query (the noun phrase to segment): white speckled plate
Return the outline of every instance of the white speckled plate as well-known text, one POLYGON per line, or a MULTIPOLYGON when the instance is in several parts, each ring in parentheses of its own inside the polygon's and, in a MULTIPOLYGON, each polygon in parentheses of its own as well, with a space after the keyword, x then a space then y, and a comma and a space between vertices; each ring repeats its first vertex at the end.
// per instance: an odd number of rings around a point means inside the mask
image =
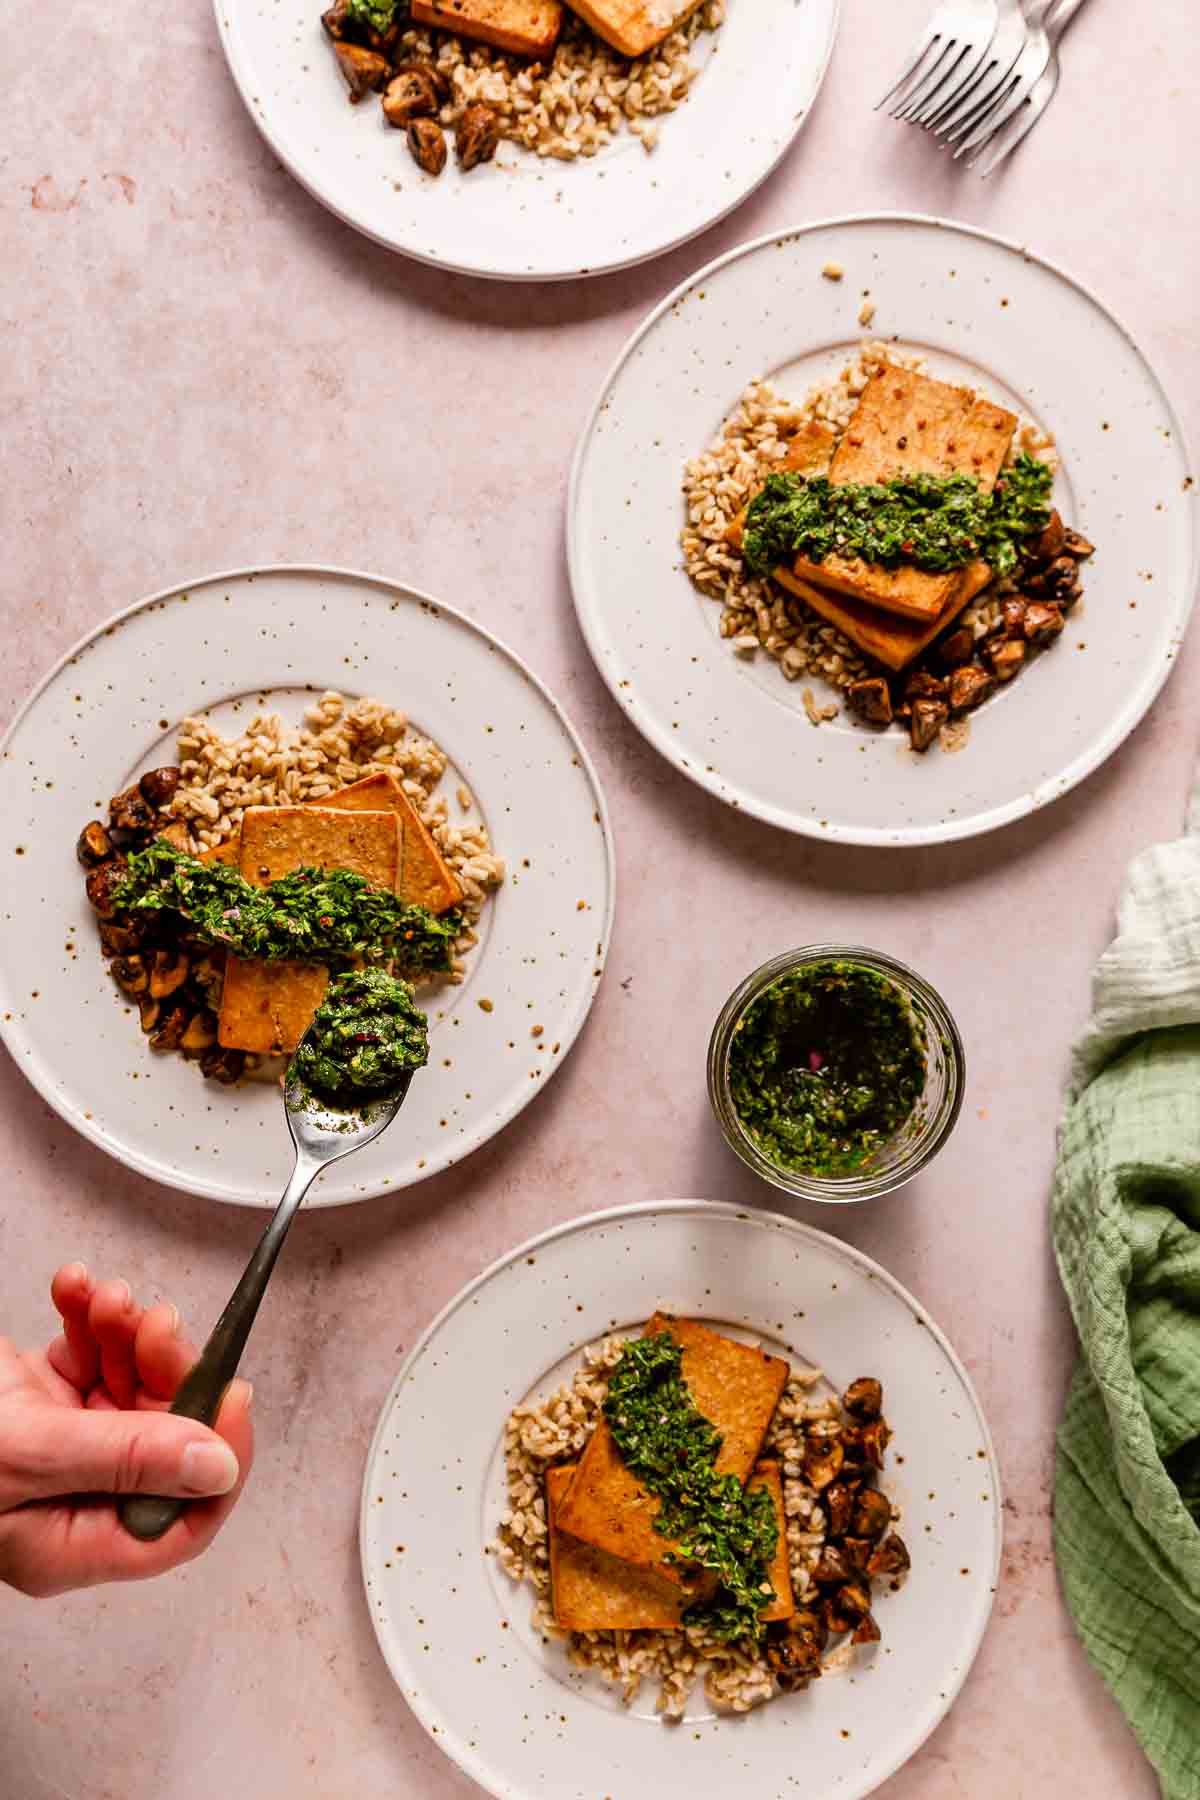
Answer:
POLYGON ((477 1278, 445 1309, 406 1359, 382 1413, 369 1455, 362 1497, 361 1550, 370 1613, 385 1657, 403 1696, 443 1750, 489 1793, 511 1800, 720 1800, 740 1792, 768 1800, 860 1800, 911 1756, 950 1708, 976 1653, 990 1612, 1001 1548, 999 1475, 987 1428, 965 1370, 922 1308, 885 1271, 853 1248, 788 1218, 696 1200, 650 1203, 584 1217, 520 1246, 477 1278), (505 1505, 501 1432, 513 1404, 549 1393, 574 1371, 583 1347, 613 1330, 636 1329, 659 1305, 750 1337, 773 1352, 821 1367, 838 1390, 861 1373, 880 1377, 894 1437, 885 1478, 914 1558, 913 1572, 900 1592, 878 1597, 882 1645, 798 1695, 779 1699, 743 1718, 716 1717, 701 1697, 677 1728, 658 1722, 649 1689, 626 1711, 598 1675, 572 1669, 559 1645, 544 1645, 530 1625, 532 1589, 515 1586, 485 1550, 505 1505))
POLYGON ((0 937, 0 1032, 17 1065, 66 1121, 120 1161, 163 1183, 240 1205, 274 1205, 291 1170, 291 1150, 279 1090, 261 1082, 221 1088, 176 1056, 155 1057, 106 970, 73 848, 81 827, 145 769, 175 760, 175 728, 180 718, 204 709, 222 730, 240 728, 264 705, 296 724, 315 695, 332 686, 353 698, 370 695, 397 705, 450 756, 443 782, 453 817, 482 816, 510 877, 486 906, 464 984, 439 990, 430 1002, 431 1054, 397 1121, 378 1142, 321 1176, 308 1206, 357 1201, 422 1180, 460 1160, 505 1126, 543 1088, 583 1025, 604 965, 614 899, 614 866, 604 802, 586 753, 552 698, 514 654, 464 616, 404 586, 341 570, 284 567, 216 576, 150 598, 98 628, 47 676, 12 725, 0 754, 0 856, 6 869, 0 937), (459 783, 474 797, 471 815, 458 811, 459 783))
POLYGON ((680 286, 635 334, 610 375, 576 452, 569 497, 569 557, 576 609, 593 655, 616 700, 652 744, 689 777, 728 803, 791 831, 852 843, 909 845, 965 837, 1002 825, 1060 797, 1108 757, 1145 714, 1170 670, 1190 613, 1196 581, 1195 497, 1181 431, 1169 400, 1129 334, 1078 283, 1026 250, 965 228, 918 217, 888 215, 827 222, 758 240, 715 262, 680 286), (917 757, 900 731, 874 735, 842 718, 814 730, 804 714, 805 678, 789 684, 765 652, 742 662, 718 635, 721 606, 697 594, 680 565, 684 462, 710 444, 749 381, 763 376, 790 398, 837 374, 863 338, 879 336, 923 355, 932 374, 973 384, 1052 430, 1063 462, 1055 495, 1066 516, 1098 546, 1084 573, 1084 595, 1058 644, 972 717, 967 748, 917 757), (868 330, 857 322, 866 295, 877 309, 868 330), (831 262, 846 271, 839 282, 821 275, 831 262))
POLYGON ((710 226, 743 201, 775 167, 794 140, 815 99, 832 51, 840 0, 729 0, 727 21, 715 37, 701 37, 692 59, 703 68, 684 105, 662 120, 658 147, 650 154, 627 132, 593 157, 567 163, 502 145, 493 164, 463 175, 452 157, 438 180, 421 174, 409 154, 403 133, 388 126, 374 95, 353 108, 319 20, 325 0, 215 0, 217 23, 233 76, 251 116, 277 156, 318 201, 367 236, 423 261, 486 277, 522 280, 569 279, 626 266, 666 252, 710 226))

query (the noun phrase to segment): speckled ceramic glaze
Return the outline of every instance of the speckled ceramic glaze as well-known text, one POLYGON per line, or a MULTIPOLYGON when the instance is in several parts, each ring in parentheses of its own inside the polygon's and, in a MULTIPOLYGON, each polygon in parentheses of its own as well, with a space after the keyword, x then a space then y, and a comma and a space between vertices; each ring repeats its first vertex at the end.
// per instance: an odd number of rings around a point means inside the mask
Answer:
POLYGON ((6 871, 0 944, 0 1029, 16 1063, 61 1116, 120 1160, 169 1185, 243 1205, 274 1204, 291 1168, 291 1149, 278 1088, 258 1081, 220 1088, 178 1057, 154 1056, 107 972, 73 848, 81 826, 145 769, 175 759, 175 727, 183 716, 204 710, 223 731, 239 730, 264 706, 295 723, 323 689, 379 698, 405 711, 451 758, 443 783, 454 819, 482 816, 509 877, 485 907, 463 984, 430 991, 430 1065, 415 1080, 400 1119, 379 1142, 323 1176, 309 1207, 362 1199, 421 1180, 477 1149, 537 1095, 571 1047, 602 975, 613 906, 614 868, 604 803, 585 752, 553 700, 518 659, 477 625, 410 589, 345 571, 287 567, 215 577, 143 602, 96 631, 47 677, 12 726, 0 760, 0 850, 6 871), (472 795, 473 814, 461 813, 455 795, 461 782, 472 795))
POLYGON ((1057 799, 1105 760, 1144 716, 1171 668, 1191 609, 1195 577, 1195 501, 1182 434, 1169 401, 1133 340, 1092 295, 1027 250, 936 220, 887 215, 829 222, 759 240, 710 265, 674 292, 631 340, 607 382, 577 451, 569 500, 569 551, 576 610, 601 673, 634 725, 683 772, 727 802, 792 831, 861 844, 914 844, 964 837, 998 826, 1057 799), (899 730, 874 735, 843 716, 814 730, 804 713, 803 690, 835 699, 806 677, 789 684, 765 651, 744 662, 717 636, 721 607, 695 590, 680 565, 681 481, 685 462, 709 445, 750 380, 763 376, 789 398, 835 376, 865 337, 883 337, 925 357, 932 375, 976 386, 1054 433, 1062 464, 1054 495, 1065 516, 1098 546, 1083 572, 1084 596, 1055 647, 972 716, 966 748, 918 757, 899 730), (857 322, 867 296, 876 308, 869 329, 857 322), (840 281, 822 275, 830 263, 845 270, 840 281))
POLYGON ((704 67, 683 107, 662 120, 658 147, 650 154, 627 132, 593 157, 565 163, 502 144, 493 163, 463 175, 452 158, 437 180, 422 174, 406 149, 404 133, 388 126, 375 96, 353 108, 320 23, 322 0, 216 0, 216 16, 231 70, 252 117, 280 159, 314 196, 344 220, 384 244, 425 261, 483 276, 511 279, 555 279, 600 273, 660 254, 704 230, 745 199, 776 165, 796 137, 820 87, 832 48, 840 0, 729 0, 727 21, 715 37, 699 39, 694 59, 704 67))
POLYGON ((508 1800, 693 1800, 745 1791, 767 1800, 859 1800, 911 1756, 950 1706, 972 1662, 990 1611, 1001 1546, 999 1476, 986 1424, 961 1363, 918 1303, 869 1258, 836 1240, 783 1217, 701 1200, 626 1207, 561 1226, 509 1253, 453 1300, 409 1355, 384 1408, 371 1450, 363 1489, 361 1539, 368 1604, 384 1655, 405 1698, 439 1745, 490 1793, 508 1800), (626 1711, 598 1675, 571 1669, 560 1646, 543 1644, 530 1627, 532 1589, 515 1586, 485 1550, 505 1505, 502 1432, 509 1409, 524 1397, 543 1396, 570 1376, 585 1345, 615 1330, 636 1329, 660 1306, 754 1338, 770 1351, 821 1367, 838 1390, 861 1373, 878 1375, 895 1436, 886 1477, 915 1566, 900 1593, 880 1595, 877 1614, 884 1641, 846 1670, 742 1718, 716 1717, 700 1697, 678 1727, 656 1720, 649 1689, 626 1711))

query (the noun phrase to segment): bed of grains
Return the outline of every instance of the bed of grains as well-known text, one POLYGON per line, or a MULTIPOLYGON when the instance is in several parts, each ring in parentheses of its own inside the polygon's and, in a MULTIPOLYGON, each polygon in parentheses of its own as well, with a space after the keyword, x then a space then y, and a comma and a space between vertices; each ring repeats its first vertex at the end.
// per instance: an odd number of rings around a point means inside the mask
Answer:
POLYGON ((179 727, 177 752, 182 780, 172 803, 173 816, 187 827, 193 851, 212 847, 238 832, 245 807, 315 802, 373 773, 396 774, 463 889, 464 930, 456 941, 452 983, 463 980, 462 958, 479 940, 473 927, 490 892, 504 882, 504 860, 493 853, 486 827, 470 817, 473 797, 460 785, 455 796, 461 816, 452 820, 448 800, 435 792, 448 764, 438 745, 413 731, 403 713, 374 698, 353 702, 330 690, 311 706, 299 731, 289 727, 274 713, 257 714, 239 736, 226 738, 203 716, 186 718, 179 727))
POLYGON ((624 130, 636 135, 648 151, 654 148, 658 134, 657 119, 682 105, 698 72, 690 54, 698 34, 716 31, 724 20, 725 0, 706 0, 693 15, 646 56, 632 61, 607 45, 578 18, 568 18, 550 64, 533 63, 486 45, 418 27, 405 32, 400 43, 412 60, 435 63, 451 82, 452 94, 440 115, 443 124, 452 128, 468 105, 484 102, 499 115, 502 136, 539 156, 569 161, 594 155, 624 130))
MULTIPOLYGON (((564 1640, 569 1660, 577 1667, 594 1670, 621 1688, 624 1701, 630 1703, 646 1680, 658 1683, 657 1710, 670 1720, 682 1716, 694 1684, 702 1680, 708 1700, 719 1710, 743 1713, 780 1692, 765 1658, 750 1646, 715 1642, 701 1626, 676 1630, 569 1632, 558 1628, 552 1609, 544 1476, 548 1466, 577 1458, 598 1423, 610 1376, 626 1340, 611 1337, 587 1348, 574 1378, 543 1401, 516 1406, 504 1426, 508 1500, 491 1549, 508 1575, 534 1588, 534 1625, 545 1640, 564 1640)), ((822 1513, 814 1490, 801 1477, 801 1460, 806 1436, 821 1437, 841 1416, 837 1398, 816 1399, 811 1391, 822 1378, 819 1369, 792 1369, 763 1447, 781 1461, 790 1568, 798 1606, 812 1589, 810 1570, 817 1563, 824 1537, 822 1513)), ((826 1666, 836 1666, 845 1659, 845 1645, 826 1657, 826 1666)))
MULTIPOLYGON (((685 571, 699 590, 722 605, 719 632, 735 654, 750 658, 762 650, 777 661, 786 680, 812 677, 835 690, 845 690, 851 682, 873 671, 853 644, 797 597, 787 595, 767 578, 750 575, 739 553, 726 542, 726 531, 776 464, 786 456, 789 440, 805 425, 817 421, 842 434, 869 380, 888 364, 923 371, 925 361, 877 341, 866 342, 833 382, 813 387, 801 403, 783 399, 765 380, 750 383, 710 448, 686 464, 683 486, 687 516, 681 537, 685 571)), ((1013 584, 995 583, 964 610, 961 622, 971 626, 977 639, 985 635, 997 617, 1000 601, 1013 584)), ((1032 421, 1022 418, 1014 435, 1009 460, 1024 450, 1056 466, 1053 438, 1032 421)), ((816 726, 837 716, 840 705, 805 688, 802 698, 807 718, 816 726)))

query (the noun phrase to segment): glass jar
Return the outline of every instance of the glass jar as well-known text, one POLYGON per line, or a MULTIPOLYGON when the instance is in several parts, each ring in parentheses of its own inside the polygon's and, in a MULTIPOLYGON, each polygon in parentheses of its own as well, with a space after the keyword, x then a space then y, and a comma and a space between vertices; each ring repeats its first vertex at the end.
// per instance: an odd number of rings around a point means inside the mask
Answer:
POLYGON ((780 954, 751 973, 730 996, 715 1023, 708 1050, 708 1088, 712 1107, 727 1143, 748 1167, 773 1186, 803 1199, 835 1204, 858 1202, 896 1190, 927 1165, 943 1145, 958 1119, 965 1086, 965 1052, 955 1021, 938 993, 913 970, 884 954, 859 946, 819 943, 780 954), (925 1049, 925 1087, 908 1120, 853 1173, 823 1175, 782 1167, 766 1154, 739 1117, 729 1086, 729 1053, 735 1030, 750 1005, 780 978, 807 967, 833 961, 849 963, 886 979, 905 1001, 925 1049))

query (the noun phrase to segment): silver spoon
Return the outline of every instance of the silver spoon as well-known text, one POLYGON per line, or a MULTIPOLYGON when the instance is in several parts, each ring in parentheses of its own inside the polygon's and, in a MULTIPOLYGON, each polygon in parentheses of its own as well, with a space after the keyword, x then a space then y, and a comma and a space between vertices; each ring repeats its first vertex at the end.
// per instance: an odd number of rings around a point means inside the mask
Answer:
MULTIPOLYGON (((289 1065, 283 1097, 288 1125, 296 1151, 294 1171, 275 1212, 199 1358, 181 1384, 170 1411, 213 1427, 225 1393, 233 1378, 276 1261, 295 1214, 316 1176, 327 1166, 364 1147, 382 1134, 405 1102, 413 1072, 404 1073, 394 1089, 354 1110, 326 1106, 295 1078, 295 1061, 289 1065)), ((132 1494, 120 1500, 118 1511, 124 1527, 137 1539, 148 1542, 160 1538, 191 1502, 180 1498, 132 1494)))

